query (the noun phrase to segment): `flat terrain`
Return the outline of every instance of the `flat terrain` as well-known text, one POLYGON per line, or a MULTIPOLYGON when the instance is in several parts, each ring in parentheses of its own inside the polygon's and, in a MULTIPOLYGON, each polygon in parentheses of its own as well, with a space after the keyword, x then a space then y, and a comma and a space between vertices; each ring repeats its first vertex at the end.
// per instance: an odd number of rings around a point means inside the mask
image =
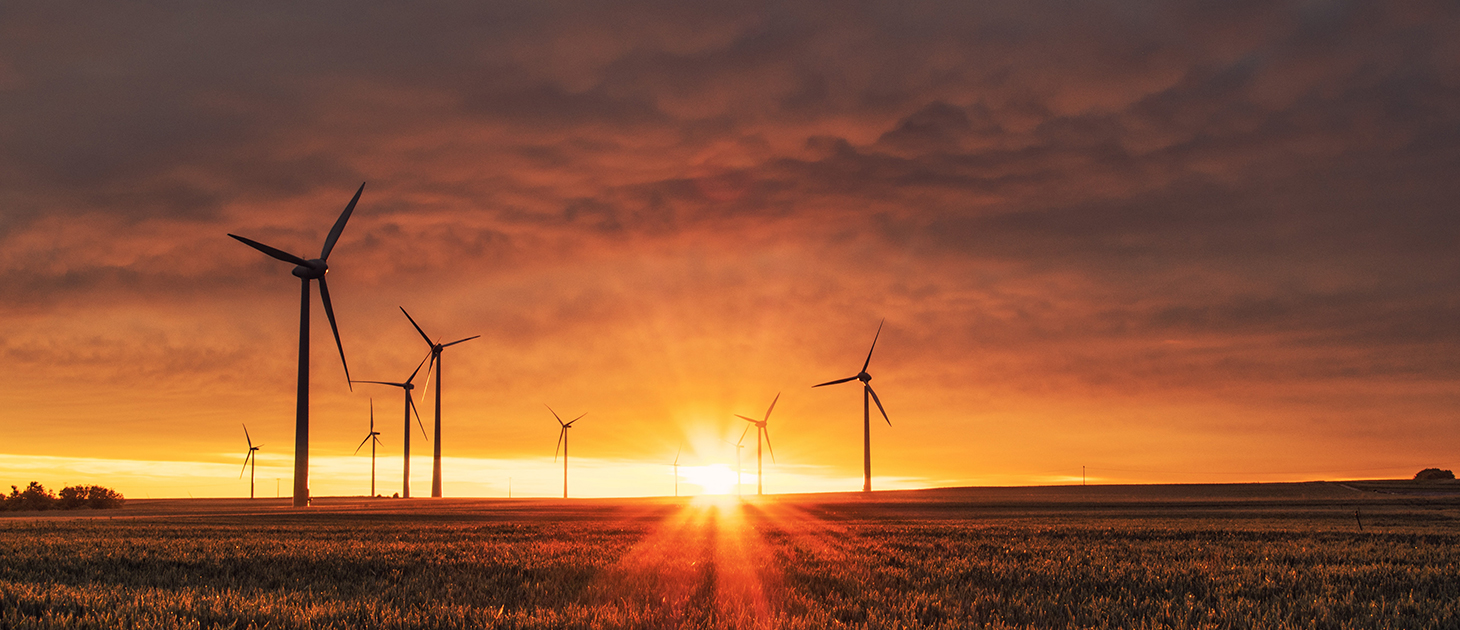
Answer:
POLYGON ((0 627, 335 628, 938 627, 1043 628, 1460 628, 1460 485, 1447 482, 1368 481, 1339 483, 987 488, 712 499, 539 500, 322 498, 309 509, 290 509, 286 499, 138 500, 120 510, 0 515, 0 627))

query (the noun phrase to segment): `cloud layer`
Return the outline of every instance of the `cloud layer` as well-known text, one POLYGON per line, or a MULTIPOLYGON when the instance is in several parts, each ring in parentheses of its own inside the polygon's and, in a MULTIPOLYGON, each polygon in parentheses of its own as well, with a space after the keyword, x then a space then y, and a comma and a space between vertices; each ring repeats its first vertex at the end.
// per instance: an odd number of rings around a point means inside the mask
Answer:
MULTIPOLYGON (((1066 474, 1081 462, 1155 471, 1329 471, 1437 461, 1460 445, 1437 434, 1460 398, 1455 204, 1460 185, 1460 11, 1448 4, 1116 2, 844 3, 615 4, 527 2, 418 6, 335 4, 246 6, 113 4, 80 13, 38 4, 0 8, 0 347, 8 408, 35 418, 6 449, 37 455, 104 457, 118 443, 155 457, 181 448, 217 453, 242 421, 271 424, 280 444, 290 436, 297 292, 286 267, 225 238, 232 231, 310 257, 358 182, 368 181, 360 207, 331 259, 330 281, 354 375, 403 379, 425 349, 396 308, 405 305, 434 335, 484 335, 449 358, 447 400, 459 456, 509 458, 538 451, 554 431, 542 401, 587 410, 618 428, 597 438, 605 459, 659 458, 688 434, 740 431, 731 421, 785 390, 785 451, 802 462, 854 475, 860 458, 855 392, 806 389, 855 368, 880 318, 888 319, 873 370, 895 425, 876 429, 874 452, 890 475, 949 481, 1066 474), (96 437, 62 440, 58 428, 96 437)), ((315 326, 316 405, 322 444, 349 443, 365 394, 346 390, 321 319, 315 326)))

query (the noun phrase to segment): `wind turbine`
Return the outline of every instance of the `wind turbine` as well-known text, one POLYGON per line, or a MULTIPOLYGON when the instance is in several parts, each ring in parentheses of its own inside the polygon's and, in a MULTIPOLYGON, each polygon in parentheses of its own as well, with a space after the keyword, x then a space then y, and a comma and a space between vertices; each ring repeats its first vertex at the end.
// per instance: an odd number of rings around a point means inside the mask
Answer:
POLYGON ((859 380, 864 384, 864 492, 871 492, 870 424, 870 413, 869 398, 876 403, 884 418, 890 427, 890 421, 880 400, 875 392, 870 386, 871 375, 867 371, 873 351, 885 319, 879 326, 867 358, 857 375, 816 385, 812 388, 859 380))
POLYGON ((736 490, 737 496, 742 496, 741 465, 741 451, 744 447, 743 443, 744 437, 744 432, 740 441, 733 443, 721 438, 721 441, 728 445, 736 447, 736 473, 737 477, 736 490))
MULTIPOLYGON (((446 348, 481 336, 477 335, 444 344, 432 341, 402 306, 402 311, 431 349, 430 360, 436 371, 434 440, 434 449, 432 487, 432 498, 442 498, 441 441, 441 353, 446 348)), ((429 365, 427 369, 429 383, 431 367, 429 365)))
POLYGON ((413 411, 415 412, 418 424, 425 438, 429 440, 422 424, 411 393, 414 388, 413 380, 425 364, 427 358, 423 358, 421 362, 406 381, 401 383, 377 381, 357 381, 364 383, 378 384, 403 388, 405 403, 403 441, 404 464, 402 498, 410 498, 410 441, 409 422, 413 411))
POLYGON ((308 479, 309 467, 309 381, 310 280, 318 280, 321 298, 344 366, 348 384, 349 375, 325 278, 329 268, 326 262, 363 192, 363 182, 328 234, 319 258, 309 260, 234 234, 229 236, 278 260, 295 264, 292 274, 302 280, 301 298, 297 396, 296 401, 296 432, 293 507, 307 507, 310 503, 308 479))
MULTIPOLYGON (((561 426, 558 443, 562 453, 564 470, 563 476, 564 480, 563 485, 564 492, 563 497, 568 499, 568 456, 567 433, 574 423, 586 415, 586 412, 573 420, 564 423, 556 413, 548 407, 550 411, 561 426)), ((555 446, 555 462, 557 458, 558 448, 555 446)))
MULTIPOLYGON (((244 464, 244 468, 250 471, 250 498, 254 499, 254 475, 251 464, 256 465, 256 451, 260 450, 262 445, 255 445, 251 442, 251 438, 248 433, 245 425, 243 425, 249 447, 244 464)), ((242 470, 239 477, 242 478, 242 470)))
POLYGON ((762 466, 761 439, 764 435, 765 445, 770 451, 774 463, 774 455, 768 435, 768 419, 779 397, 779 392, 768 409, 763 419, 759 421, 752 418, 737 414, 738 417, 751 423, 742 433, 741 442, 745 439, 746 434, 753 426, 757 431, 757 495, 762 495, 762 466))
POLYGON ((679 486, 679 481, 678 464, 682 450, 682 443, 676 453, 676 457, 673 462, 674 474, 674 479, 675 497, 679 496, 678 490, 679 486))
POLYGON ((376 480, 375 457, 376 459, 376 447, 380 442, 378 438, 379 432, 374 431, 373 404, 373 397, 370 401, 370 431, 362 442, 357 448, 354 454, 358 454, 359 450, 368 442, 371 443, 372 449, 371 457, 372 467, 371 489, 370 496, 372 497, 376 496, 375 484, 376 480))

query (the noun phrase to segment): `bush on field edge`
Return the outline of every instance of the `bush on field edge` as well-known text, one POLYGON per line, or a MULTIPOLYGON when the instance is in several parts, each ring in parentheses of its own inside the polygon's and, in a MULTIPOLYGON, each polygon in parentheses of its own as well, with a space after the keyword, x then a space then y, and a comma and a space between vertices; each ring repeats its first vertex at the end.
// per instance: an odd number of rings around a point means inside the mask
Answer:
POLYGON ((1419 472, 1415 475, 1414 480, 1451 480, 1455 479, 1454 473, 1450 470, 1444 470, 1437 468, 1428 468, 1419 472))
POLYGON ((110 509, 122 507, 126 499, 119 492, 102 486, 69 486, 61 490, 58 496, 46 490, 40 483, 33 481, 24 490, 12 485, 12 492, 7 496, 0 496, 4 510, 12 511, 61 509, 65 510, 85 508, 96 509, 110 509))

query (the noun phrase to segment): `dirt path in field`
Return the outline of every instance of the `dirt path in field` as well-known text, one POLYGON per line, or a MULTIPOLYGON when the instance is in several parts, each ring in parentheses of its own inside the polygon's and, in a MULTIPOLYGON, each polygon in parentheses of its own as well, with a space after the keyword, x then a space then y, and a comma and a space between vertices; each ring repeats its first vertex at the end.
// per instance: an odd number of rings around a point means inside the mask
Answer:
POLYGON ((590 604, 615 608, 628 617, 624 621, 656 626, 731 625, 737 628, 775 627, 778 607, 767 595, 780 592, 781 578, 775 553, 764 540, 744 507, 737 502, 703 502, 692 503, 662 522, 615 565, 601 575, 587 591, 590 604))

